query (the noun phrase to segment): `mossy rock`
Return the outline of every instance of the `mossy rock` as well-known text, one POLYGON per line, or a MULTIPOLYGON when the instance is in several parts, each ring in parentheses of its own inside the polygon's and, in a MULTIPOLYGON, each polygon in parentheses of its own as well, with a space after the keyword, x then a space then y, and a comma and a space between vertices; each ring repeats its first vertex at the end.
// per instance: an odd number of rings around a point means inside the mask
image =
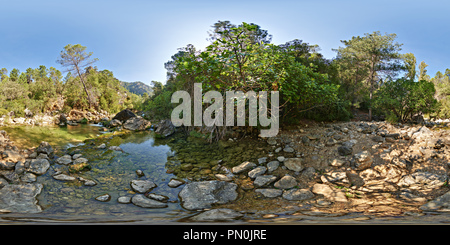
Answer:
POLYGON ((92 168, 91 167, 88 163, 82 162, 84 163, 80 163, 72 165, 69 166, 69 171, 72 173, 74 173, 82 171, 88 171, 92 168))

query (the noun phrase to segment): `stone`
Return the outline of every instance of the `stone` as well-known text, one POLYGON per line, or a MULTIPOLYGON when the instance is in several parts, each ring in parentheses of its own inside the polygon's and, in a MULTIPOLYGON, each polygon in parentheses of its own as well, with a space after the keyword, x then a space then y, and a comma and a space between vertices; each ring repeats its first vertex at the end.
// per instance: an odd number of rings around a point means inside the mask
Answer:
POLYGON ((284 148, 283 151, 289 153, 291 153, 295 151, 292 147, 291 147, 288 146, 284 148))
POLYGON ((297 172, 300 172, 304 167, 302 165, 302 159, 300 158, 289 158, 284 161, 284 165, 290 170, 297 172))
POLYGON ((123 150, 118 146, 111 146, 107 149, 109 150, 118 151, 122 151, 123 153, 123 150))
POLYGON ((261 175, 256 177, 253 183, 256 187, 260 187, 268 185, 273 182, 277 179, 277 177, 273 175, 261 175))
POLYGON ((193 221, 225 221, 238 219, 244 216, 243 214, 237 211, 232 210, 232 209, 221 208, 219 209, 214 209, 205 211, 201 213, 190 218, 193 221))
POLYGON ((169 197, 166 196, 153 193, 149 193, 146 197, 160 202, 164 202, 164 203, 168 201, 169 197))
POLYGON ((427 203, 421 206, 420 209, 426 211, 436 211, 442 209, 446 209, 446 210, 450 209, 450 192, 448 192, 427 203))
POLYGON ((116 119, 122 122, 122 123, 132 118, 137 116, 131 111, 127 109, 121 111, 114 116, 111 121, 114 121, 112 120, 116 119))
POLYGON ((26 170, 29 172, 39 175, 46 173, 50 166, 50 164, 48 160, 44 159, 32 159, 28 169, 26 170))
POLYGON ((168 184, 169 187, 174 188, 175 188, 184 184, 185 182, 186 181, 175 179, 171 179, 169 183, 168 184))
POLYGON ((130 184, 132 189, 136 192, 139 193, 145 193, 156 187, 156 184, 153 182, 149 180, 132 180, 130 184))
POLYGON ((245 171, 249 170, 257 166, 255 163, 250 162, 246 161, 247 162, 244 162, 239 165, 232 168, 232 173, 237 174, 238 174, 245 171))
POLYGON ((75 177, 64 174, 56 174, 58 175, 53 175, 52 177, 57 180, 64 181, 75 181, 76 179, 75 177))
POLYGON ((267 171, 267 168, 263 166, 259 166, 254 169, 248 172, 248 176, 253 179, 263 174, 267 171))
POLYGON ((182 164, 180 165, 180 169, 183 171, 188 171, 192 170, 194 166, 190 163, 185 163, 187 164, 182 164))
POLYGON ((346 156, 352 154, 352 148, 342 145, 344 146, 340 146, 339 145, 338 150, 339 155, 344 156, 346 156))
POLYGON ((285 175, 287 176, 284 176, 274 184, 275 187, 281 189, 289 189, 294 187, 297 186, 297 182, 295 178, 289 175, 285 175))
POLYGON ((267 164, 267 169, 268 173, 270 173, 276 170, 279 166, 280 162, 278 161, 272 161, 268 163, 267 164))
POLYGON ((355 154, 354 159, 355 157, 355 169, 358 170, 364 170, 371 167, 373 160, 371 155, 368 151, 365 151, 355 154))
POLYGON ((331 188, 331 187, 325 184, 315 184, 312 189, 312 191, 313 193, 322 195, 326 198, 331 201, 342 202, 347 202, 347 199, 344 192, 343 192, 338 189, 331 188))
POLYGON ((54 161, 58 164, 63 165, 70 165, 68 164, 72 163, 72 157, 69 155, 65 155, 61 157, 55 160, 57 161, 54 161))
POLYGON ((110 121, 108 126, 111 127, 116 127, 122 125, 122 122, 121 121, 117 119, 114 119, 110 121))
POLYGON ((126 196, 122 196, 117 199, 118 203, 124 204, 128 204, 131 203, 131 197, 126 196))
POLYGON ((84 162, 82 162, 80 163, 74 164, 69 166, 69 171, 72 173, 83 171, 86 171, 91 169, 91 167, 88 163, 84 162))
POLYGON ((215 176, 218 180, 223 181, 232 181, 232 177, 228 175, 220 174, 215 174, 215 176))
POLYGON ((107 147, 105 143, 103 143, 101 144, 95 148, 99 149, 106 149, 106 147, 107 147))
POLYGON ((403 176, 397 184, 397 185, 401 187, 408 187, 412 189, 420 190, 433 189, 439 188, 445 184, 448 178, 447 175, 440 175, 428 172, 416 172, 414 173, 409 175, 403 176))
POLYGON ((281 196, 283 192, 281 189, 268 188, 266 189, 256 189, 255 192, 260 193, 265 197, 269 198, 273 198, 281 196))
POLYGON ((346 172, 342 171, 332 171, 332 172, 324 174, 321 177, 322 182, 325 183, 329 182, 336 183, 349 183, 349 179, 348 181, 346 172))
POLYGON ((81 155, 83 154, 78 153, 76 155, 75 153, 72 157, 73 160, 75 160, 83 156, 81 155))
POLYGON ((292 189, 284 192, 282 195, 283 198, 292 201, 301 201, 310 199, 314 197, 314 194, 308 189, 292 189))
POLYGON ((138 195, 134 195, 131 199, 131 203, 132 203, 137 206, 144 208, 165 208, 169 206, 165 203, 152 199, 150 199, 141 194, 136 194, 138 195))
POLYGON ((135 131, 142 131, 146 129, 151 126, 151 123, 147 120, 141 117, 134 117, 129 119, 123 124, 123 128, 128 130, 135 131))
POLYGON ((13 170, 15 167, 16 163, 8 161, 3 161, 1 162, 0 163, 0 170, 13 170))
POLYGON ((340 167, 344 165, 345 163, 345 161, 340 159, 333 159, 330 164, 332 166, 336 167, 340 167))
POLYGON ((98 196, 94 199, 101 202, 107 202, 111 200, 111 196, 108 194, 104 194, 99 196, 98 196))
POLYGON ((88 161, 88 159, 81 157, 78 158, 73 161, 73 164, 78 164, 87 163, 88 161))
POLYGON ((161 137, 164 138, 169 136, 173 134, 175 131, 176 130, 174 125, 172 124, 171 120, 165 119, 166 120, 162 120, 158 125, 157 123, 155 132, 156 133, 161 137))
POLYGON ((237 190, 237 185, 233 183, 222 181, 212 180, 214 181, 206 181, 189 183, 180 191, 179 196, 182 202, 182 206, 186 209, 191 210, 196 210, 200 209, 211 208, 211 204, 224 204, 236 200, 238 194, 236 190, 237 190))
POLYGON ((38 205, 38 201, 35 197, 40 194, 43 188, 43 185, 38 183, 22 184, 18 185, 14 184, 5 185, 4 187, 0 189, 0 210, 8 210, 9 212, 26 213, 38 213, 42 211, 42 208, 38 205))
POLYGON ((26 173, 22 176, 20 178, 21 181, 25 183, 29 183, 36 182, 37 178, 37 176, 35 174, 27 172, 28 173, 26 173))
POLYGON ((48 154, 46 155, 50 156, 52 155, 54 151, 50 144, 48 142, 42 141, 38 147, 36 149, 37 154, 41 153, 48 154))
POLYGON ((263 164, 267 162, 267 157, 263 157, 258 159, 258 163, 259 165, 263 164))

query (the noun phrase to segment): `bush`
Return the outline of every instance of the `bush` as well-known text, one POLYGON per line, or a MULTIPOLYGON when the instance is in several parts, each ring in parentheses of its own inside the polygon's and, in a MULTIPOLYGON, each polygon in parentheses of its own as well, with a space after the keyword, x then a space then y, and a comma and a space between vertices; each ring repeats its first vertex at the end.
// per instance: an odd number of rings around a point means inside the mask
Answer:
POLYGON ((383 84, 376 94, 373 102, 373 106, 380 110, 386 111, 391 120, 394 120, 394 115, 399 122, 404 122, 410 119, 417 113, 430 113, 435 111, 438 109, 439 105, 437 101, 434 97, 435 91, 434 83, 423 80, 416 82, 404 79, 399 79, 395 81, 389 81, 383 84))

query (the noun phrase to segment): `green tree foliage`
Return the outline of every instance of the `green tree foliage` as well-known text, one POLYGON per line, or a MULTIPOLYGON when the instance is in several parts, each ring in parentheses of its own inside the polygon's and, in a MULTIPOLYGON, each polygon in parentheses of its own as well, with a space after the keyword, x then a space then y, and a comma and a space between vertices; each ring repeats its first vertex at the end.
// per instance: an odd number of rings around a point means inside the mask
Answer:
POLYGON ((350 72, 344 72, 343 78, 347 81, 345 83, 354 85, 352 91, 356 95, 355 90, 364 82, 369 91, 369 120, 371 120, 372 112, 370 104, 374 93, 377 87, 382 80, 395 76, 397 71, 401 70, 403 67, 399 62, 403 59, 399 53, 401 49, 402 44, 395 42, 396 34, 387 34, 383 35, 379 32, 367 33, 362 37, 358 36, 346 41, 341 41, 345 46, 337 49, 339 66, 341 71, 347 68, 351 68, 350 72))
POLYGON ((375 107, 389 112, 388 116, 393 121, 405 122, 412 118, 416 113, 430 113, 436 111, 438 108, 438 101, 434 98, 435 90, 434 84, 425 80, 421 80, 418 82, 402 78, 395 81, 390 80, 384 83, 376 93, 374 104, 375 107))

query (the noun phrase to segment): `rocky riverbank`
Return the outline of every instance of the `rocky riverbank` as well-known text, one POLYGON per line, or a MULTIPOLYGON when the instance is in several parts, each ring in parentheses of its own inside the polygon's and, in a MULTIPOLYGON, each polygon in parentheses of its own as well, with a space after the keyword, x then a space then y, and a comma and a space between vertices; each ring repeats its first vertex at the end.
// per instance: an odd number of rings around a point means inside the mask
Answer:
MULTIPOLYGON (((297 218, 303 215, 311 215, 333 217, 357 213, 360 218, 369 219, 376 216, 410 216, 419 217, 430 212, 443 212, 449 209, 450 203, 448 182, 450 133, 438 124, 425 126, 419 125, 394 125, 384 122, 344 122, 340 123, 303 125, 281 131, 277 137, 255 139, 254 149, 245 149, 255 153, 258 157, 245 159, 248 154, 239 150, 241 146, 231 146, 236 140, 219 142, 219 147, 228 153, 224 158, 206 163, 197 163, 195 158, 187 159, 182 151, 169 155, 170 159, 181 157, 182 161, 177 163, 170 160, 166 168, 168 172, 174 172, 177 176, 166 185, 173 190, 180 190, 177 198, 169 198, 162 193, 151 192, 158 186, 155 182, 145 177, 142 171, 136 171, 135 176, 124 188, 129 188, 128 192, 114 200, 108 192, 94 197, 97 202, 114 202, 118 205, 134 205, 141 208, 164 209, 172 202, 179 202, 184 209, 203 212, 186 219, 192 221, 210 221, 254 218, 255 214, 262 218, 275 218, 282 214, 297 218), (228 155, 234 153, 234 158, 243 159, 240 163, 232 164, 228 155)), ((83 172, 90 171, 90 162, 93 156, 79 150, 55 154, 50 146, 44 142, 34 150, 18 150, 3 131, 1 135, 2 159, 0 166, 0 209, 2 213, 13 212, 43 212, 36 199, 43 187, 36 179, 49 170, 54 181, 71 182, 94 188, 98 184, 96 180, 83 177, 83 172)), ((128 154, 119 147, 108 142, 95 140, 88 143, 104 157, 107 150, 120 154, 128 154)), ((164 121, 155 126, 163 137, 169 137, 176 129, 168 122, 164 121)), ((124 127, 130 118, 114 118, 118 121, 111 120, 110 127, 124 127)), ((137 128, 150 125, 137 117, 131 117, 137 128)), ((117 135, 108 138, 112 142, 117 135)))

